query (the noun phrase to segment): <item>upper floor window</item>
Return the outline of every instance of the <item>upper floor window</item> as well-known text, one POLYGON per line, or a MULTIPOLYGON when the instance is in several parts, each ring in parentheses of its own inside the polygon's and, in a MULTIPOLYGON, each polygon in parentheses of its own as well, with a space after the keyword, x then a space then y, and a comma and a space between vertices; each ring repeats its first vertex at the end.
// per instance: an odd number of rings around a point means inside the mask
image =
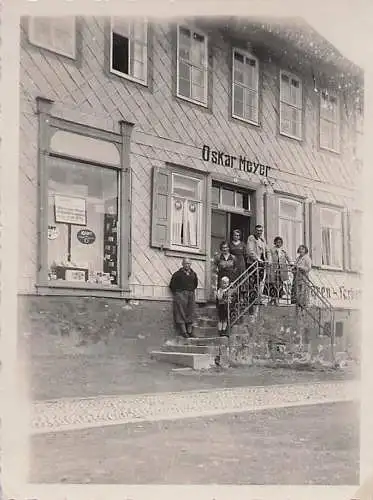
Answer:
POLYGON ((340 144, 340 128, 339 103, 338 96, 329 94, 327 91, 322 91, 320 95, 320 147, 335 152, 339 152, 340 144))
POLYGON ((147 62, 148 56, 147 23, 143 20, 130 21, 125 18, 114 17, 111 21, 111 36, 110 71, 115 74, 138 82, 143 84, 147 84, 147 62))
POLYGON ((233 64, 232 87, 232 115, 233 117, 247 121, 251 123, 258 124, 259 83, 259 66, 258 61, 255 57, 234 48, 233 53, 233 64))
POLYGON ((323 266, 337 268, 342 268, 343 256, 343 244, 342 221, 342 211, 340 210, 327 207, 320 207, 320 214, 321 236, 321 263, 323 266))
POLYGON ((208 66, 208 54, 207 37, 203 34, 182 26, 178 26, 177 35, 177 96, 205 106, 207 106, 208 66))
POLYGON ((302 139, 302 83, 300 79, 293 75, 287 72, 281 71, 280 74, 280 133, 295 139, 302 139))
POLYGON ((30 17, 28 25, 28 34, 29 42, 37 46, 68 57, 74 59, 76 58, 76 18, 71 16, 51 17, 38 17, 30 17))
POLYGON ((297 254, 297 248, 304 240, 304 208, 302 202, 288 198, 279 198, 279 233, 283 239, 285 248, 292 262, 295 261, 297 254))

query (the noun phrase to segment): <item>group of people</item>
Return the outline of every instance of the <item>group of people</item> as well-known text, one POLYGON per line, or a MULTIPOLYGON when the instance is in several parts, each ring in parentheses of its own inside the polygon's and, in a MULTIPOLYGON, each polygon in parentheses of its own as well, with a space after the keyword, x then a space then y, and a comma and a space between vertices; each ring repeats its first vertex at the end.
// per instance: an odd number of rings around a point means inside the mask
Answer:
MULTIPOLYGON (((308 248, 303 244, 298 247, 296 260, 293 264, 283 246, 283 239, 279 236, 275 237, 272 248, 268 246, 263 236, 263 225, 256 225, 254 233, 249 236, 246 243, 242 241, 242 234, 239 229, 233 230, 231 242, 223 241, 220 245, 220 253, 214 257, 214 266, 217 277, 216 296, 216 304, 218 316, 218 326, 219 336, 227 335, 228 319, 228 300, 235 294, 227 294, 228 289, 233 282, 255 263, 257 263, 258 272, 253 274, 253 280, 248 279, 242 285, 241 290, 243 295, 250 292, 254 294, 256 304, 261 304, 263 295, 268 295, 270 304, 278 304, 279 299, 284 295, 284 284, 288 282, 292 273, 291 302, 302 308, 306 307, 308 302, 308 288, 305 280, 311 269, 311 260, 308 254, 308 248)), ((185 258, 180 269, 173 274, 169 285, 174 297, 174 320, 180 334, 185 337, 192 336, 195 307, 195 291, 198 285, 198 279, 196 274, 191 268, 191 263, 190 259, 185 258)), ((253 303, 248 311, 252 315, 253 303)))

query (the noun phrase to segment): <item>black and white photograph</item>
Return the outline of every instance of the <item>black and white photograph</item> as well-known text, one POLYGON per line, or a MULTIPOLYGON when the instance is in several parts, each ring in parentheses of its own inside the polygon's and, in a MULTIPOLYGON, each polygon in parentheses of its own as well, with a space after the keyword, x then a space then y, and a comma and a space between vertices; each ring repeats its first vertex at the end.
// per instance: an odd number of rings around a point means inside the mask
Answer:
POLYGON ((355 32, 347 33, 341 23, 328 37, 328 20, 275 8, 273 13, 250 11, 250 1, 242 12, 158 16, 153 9, 132 16, 108 7, 108 14, 21 15, 19 19, 19 128, 17 190, 17 259, 1 262, 13 274, 17 296, 17 359, 29 408, 27 483, 57 485, 151 485, 360 486, 363 253, 363 184, 365 83, 363 65, 352 49, 355 32))

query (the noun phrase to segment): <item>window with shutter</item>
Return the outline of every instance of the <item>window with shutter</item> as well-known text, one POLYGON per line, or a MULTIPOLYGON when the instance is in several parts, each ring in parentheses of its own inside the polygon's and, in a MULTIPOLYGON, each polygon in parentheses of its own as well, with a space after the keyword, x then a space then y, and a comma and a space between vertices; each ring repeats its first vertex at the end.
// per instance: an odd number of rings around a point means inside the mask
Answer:
POLYGON ((339 98, 335 95, 331 95, 326 91, 322 91, 320 95, 320 126, 319 134, 320 140, 320 148, 326 149, 335 152, 339 152, 340 148, 340 127, 339 104, 339 98))
POLYGON ((300 244, 304 244, 304 207, 302 202, 287 198, 280 198, 278 202, 279 206, 279 236, 283 237, 284 246, 291 260, 294 261, 297 255, 297 249, 300 244))
POLYGON ((259 64, 257 58, 247 53, 237 49, 233 49, 232 79, 232 116, 250 123, 258 124, 259 118, 258 110, 259 106, 259 64))
POLYGON ((114 17, 111 21, 111 32, 110 71, 119 76, 136 81, 143 84, 147 84, 147 73, 148 45, 147 33, 148 29, 147 22, 143 20, 129 21, 125 18, 114 17))
POLYGON ((208 67, 208 54, 207 37, 201 33, 183 26, 178 26, 177 33, 177 96, 182 98, 202 105, 207 106, 208 67))
POLYGON ((320 209, 321 248, 321 262, 322 266, 340 269, 343 267, 343 236, 342 211, 337 209, 322 207, 320 209))
POLYGON ((171 175, 168 169, 162 168, 154 167, 153 172, 153 188, 152 211, 152 221, 151 242, 152 246, 160 248, 168 248, 170 244, 169 235, 170 213, 171 180, 171 175))
POLYGON ((76 58, 76 18, 71 16, 49 17, 42 17, 36 16, 29 18, 28 27, 28 35, 30 43, 37 46, 68 57, 74 59, 76 58))
POLYGON ((206 220, 206 207, 203 194, 206 188, 205 177, 182 172, 178 169, 155 167, 153 171, 153 202, 152 225, 152 246, 157 247, 185 251, 201 251, 204 246, 204 224, 206 220))
POLYGON ((289 73, 282 71, 280 73, 280 133, 289 137, 301 140, 302 138, 302 110, 303 106, 302 101, 302 83, 300 79, 289 73))

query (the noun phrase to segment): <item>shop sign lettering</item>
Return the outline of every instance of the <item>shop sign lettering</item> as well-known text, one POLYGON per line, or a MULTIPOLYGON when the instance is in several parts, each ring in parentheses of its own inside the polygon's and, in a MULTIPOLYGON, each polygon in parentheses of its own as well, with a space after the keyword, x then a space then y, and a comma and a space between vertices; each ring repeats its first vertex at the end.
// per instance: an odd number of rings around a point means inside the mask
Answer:
POLYGON ((80 243, 88 245, 94 243, 96 239, 96 236, 94 232, 88 229, 83 229, 78 231, 77 235, 77 239, 78 239, 80 243))
POLYGON ((238 156, 231 155, 226 153, 222 151, 214 150, 207 145, 204 145, 202 149, 202 157, 203 161, 210 162, 217 165, 223 166, 228 168, 237 169, 244 172, 256 174, 264 177, 268 177, 268 173, 270 169, 270 167, 266 165, 259 163, 253 161, 242 155, 238 156))
MULTIPOLYGON (((358 289, 348 289, 343 286, 337 288, 333 288, 321 286, 316 286, 318 291, 324 298, 329 299, 339 300, 346 301, 352 301, 361 299, 362 291, 358 289)), ((315 296, 315 293, 312 294, 315 296)))

